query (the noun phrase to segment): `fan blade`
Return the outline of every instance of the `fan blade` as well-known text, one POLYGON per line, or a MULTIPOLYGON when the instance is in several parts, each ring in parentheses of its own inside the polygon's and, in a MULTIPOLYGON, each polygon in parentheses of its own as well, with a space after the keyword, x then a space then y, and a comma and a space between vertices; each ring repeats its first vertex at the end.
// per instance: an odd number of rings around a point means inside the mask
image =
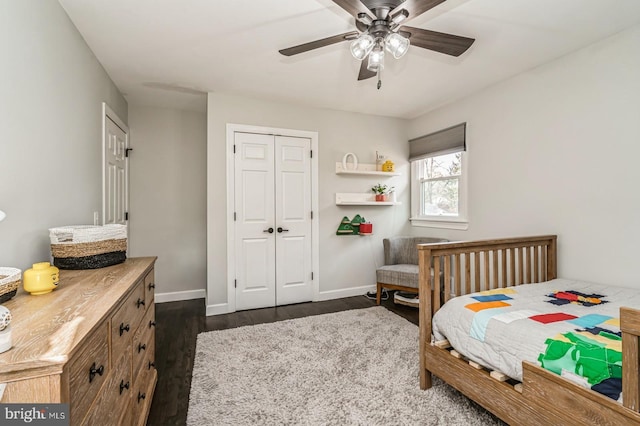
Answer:
POLYGON ((390 12, 390 15, 394 15, 398 12, 403 9, 407 10, 409 14, 408 18, 403 22, 406 22, 411 19, 415 18, 420 15, 436 6, 445 1, 446 0, 407 0, 403 2, 390 12))
POLYGON ((475 39, 427 30, 405 26, 401 26, 400 31, 409 33, 410 43, 412 45, 452 56, 459 56, 463 53, 474 43, 475 39))
POLYGON ((375 21, 376 17, 360 0, 333 0, 334 4, 335 3, 357 19, 358 13, 365 13, 375 21))
POLYGON ((371 78, 376 76, 376 72, 371 71, 367 69, 368 61, 368 55, 361 61, 361 65, 358 77, 358 81, 359 81, 371 78))
POLYGON ((349 32, 322 39, 292 47, 280 50, 279 51, 282 55, 289 56, 295 55, 301 53, 315 49, 333 44, 340 42, 357 38, 359 34, 356 30, 349 32))

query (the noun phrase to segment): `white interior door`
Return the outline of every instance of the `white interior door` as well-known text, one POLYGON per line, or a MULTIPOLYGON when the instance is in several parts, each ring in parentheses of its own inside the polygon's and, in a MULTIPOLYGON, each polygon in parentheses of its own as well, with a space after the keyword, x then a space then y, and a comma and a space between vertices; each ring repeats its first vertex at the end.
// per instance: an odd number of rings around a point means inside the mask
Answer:
POLYGON ((128 219, 127 215, 128 207, 128 190, 129 186, 128 177, 128 161, 127 157, 128 139, 128 129, 124 125, 116 123, 117 118, 105 114, 104 128, 104 132, 103 197, 103 224, 126 224, 128 219))
POLYGON ((243 310, 275 305, 275 235, 274 224, 275 220, 274 199, 274 155, 273 136, 257 134, 236 132, 235 137, 235 212, 236 218, 235 225, 236 297, 236 309, 243 310))
POLYGON ((277 136, 275 140, 276 154, 275 164, 276 236, 276 301, 277 305, 289 304, 312 300, 313 294, 311 275, 311 216, 310 139, 294 137, 277 136))
POLYGON ((311 273, 311 182, 310 139, 250 133, 234 132, 235 154, 234 160, 235 204, 235 231, 236 309, 240 310, 311 301, 313 297, 311 273))

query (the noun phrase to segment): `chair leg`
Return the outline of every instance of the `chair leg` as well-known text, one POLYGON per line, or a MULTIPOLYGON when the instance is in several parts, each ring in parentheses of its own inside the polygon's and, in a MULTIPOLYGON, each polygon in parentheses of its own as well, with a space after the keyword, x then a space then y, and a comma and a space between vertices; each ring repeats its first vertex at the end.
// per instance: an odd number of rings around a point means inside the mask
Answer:
POLYGON ((382 287, 381 283, 377 283, 376 301, 376 304, 379 305, 381 304, 381 297, 382 287))

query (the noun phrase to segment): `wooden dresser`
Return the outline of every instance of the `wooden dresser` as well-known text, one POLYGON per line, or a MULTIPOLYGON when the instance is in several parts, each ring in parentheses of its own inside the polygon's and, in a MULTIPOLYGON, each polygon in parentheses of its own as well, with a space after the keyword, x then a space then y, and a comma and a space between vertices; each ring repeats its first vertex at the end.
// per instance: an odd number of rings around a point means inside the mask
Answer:
POLYGON ((13 313, 12 332, 13 348, 0 355, 0 383, 6 384, 0 403, 69 403, 71 425, 145 425, 157 380, 157 372, 154 364, 155 346, 154 269, 155 257, 129 258, 122 264, 94 270, 75 271, 61 270, 58 288, 47 295, 33 296, 20 289, 15 298, 3 304, 13 313))

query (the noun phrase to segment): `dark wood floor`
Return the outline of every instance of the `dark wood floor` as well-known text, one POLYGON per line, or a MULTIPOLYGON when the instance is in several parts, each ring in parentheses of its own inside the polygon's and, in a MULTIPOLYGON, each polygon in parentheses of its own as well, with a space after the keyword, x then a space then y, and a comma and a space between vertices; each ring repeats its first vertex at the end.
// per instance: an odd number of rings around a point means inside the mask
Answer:
MULTIPOLYGON (((199 332, 218 330, 303 317, 347 310, 364 308, 375 306, 375 302, 363 296, 353 297, 328 301, 298 304, 279 307, 244 311, 223 315, 206 317, 204 299, 166 303, 156 305, 156 366, 158 370, 158 381, 150 411, 148 425, 166 426, 186 424, 192 370, 195 355, 196 337, 199 332)), ((416 324, 418 323, 418 309, 394 304, 391 298, 382 302, 384 306, 416 324)))

